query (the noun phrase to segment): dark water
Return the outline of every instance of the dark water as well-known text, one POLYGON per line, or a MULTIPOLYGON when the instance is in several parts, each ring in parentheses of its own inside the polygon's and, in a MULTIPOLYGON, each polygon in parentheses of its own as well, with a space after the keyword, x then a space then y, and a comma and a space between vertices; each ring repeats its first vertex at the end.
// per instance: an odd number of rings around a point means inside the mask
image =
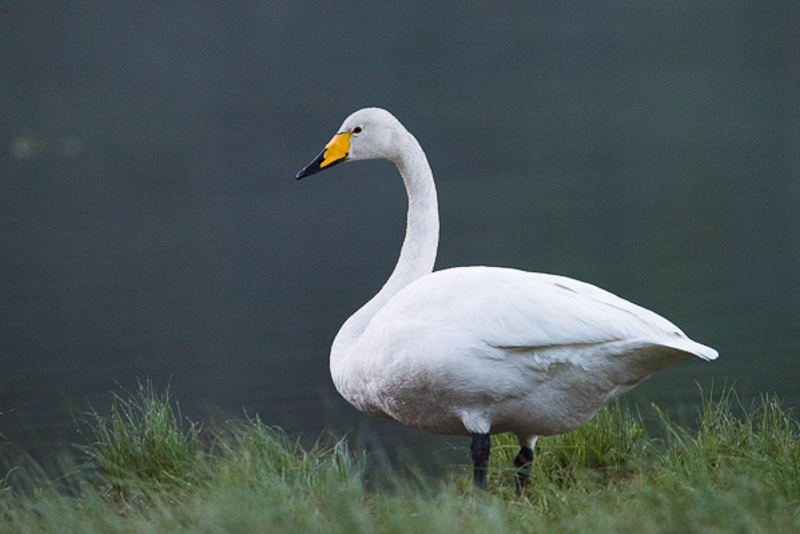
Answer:
POLYGON ((627 396, 634 402, 659 404, 687 414, 698 398, 697 385, 733 383, 745 398, 772 391, 797 406, 800 354, 800 52, 798 8, 791 2, 710 2, 509 3, 411 2, 389 7, 358 1, 342 8, 311 1, 284 5, 254 2, 143 7, 128 3, 65 4, 6 2, 0 8, 0 434, 32 451, 78 439, 68 406, 106 408, 112 391, 134 389, 139 378, 170 386, 188 416, 205 421, 256 412, 267 422, 314 436, 326 427, 341 434, 356 425, 360 441, 415 443, 420 434, 360 416, 335 394, 327 372, 328 347, 342 321, 379 289, 394 264, 403 235, 405 200, 400 179, 386 161, 345 165, 298 184, 293 177, 316 154, 348 113, 370 104, 390 108, 419 138, 431 161, 439 189, 442 229, 438 268, 486 263, 563 274, 597 284, 669 318, 694 338, 721 351, 717 363, 689 362, 664 372, 627 396))

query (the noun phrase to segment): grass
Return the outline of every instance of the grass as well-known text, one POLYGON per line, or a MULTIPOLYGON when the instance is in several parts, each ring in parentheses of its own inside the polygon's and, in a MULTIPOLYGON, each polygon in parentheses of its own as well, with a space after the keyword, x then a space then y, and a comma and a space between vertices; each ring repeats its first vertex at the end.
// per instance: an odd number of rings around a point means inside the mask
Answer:
POLYGON ((87 464, 100 470, 111 491, 122 499, 136 487, 191 486, 199 481, 201 461, 200 427, 192 422, 185 429, 179 406, 173 402, 168 387, 162 395, 156 392, 151 382, 139 386, 138 393, 125 398, 115 394, 110 413, 101 416, 93 409, 84 415, 84 421, 90 428, 90 442, 77 447, 84 453, 87 464))
POLYGON ((350 532, 465 532, 787 532, 800 531, 800 423, 775 397, 766 396, 752 407, 743 407, 730 388, 715 396, 705 393, 695 429, 682 428, 657 408, 651 421, 613 403, 585 426, 569 434, 538 440, 529 488, 523 499, 514 497, 511 461, 519 448, 510 435, 494 437, 488 492, 472 489, 466 464, 461 475, 440 479, 420 475, 412 479, 383 475, 377 483, 363 456, 351 452, 344 441, 321 441, 310 450, 257 418, 227 423, 220 428, 202 428, 183 419, 168 390, 161 395, 148 383, 128 398, 116 397, 108 414, 87 413, 89 442, 78 447, 78 464, 66 458, 63 477, 48 478, 32 465, 18 465, 0 476, 0 532, 350 532))

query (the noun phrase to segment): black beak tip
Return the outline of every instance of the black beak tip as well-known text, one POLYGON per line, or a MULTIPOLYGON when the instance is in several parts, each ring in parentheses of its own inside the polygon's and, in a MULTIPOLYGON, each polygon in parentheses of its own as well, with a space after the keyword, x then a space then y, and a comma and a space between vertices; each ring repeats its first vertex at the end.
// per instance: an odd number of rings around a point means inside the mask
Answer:
POLYGON ((315 174, 319 172, 324 169, 320 166, 324 160, 325 149, 314 160, 301 170, 296 174, 296 179, 299 180, 308 176, 315 174))
POLYGON ((306 177, 320 172, 336 165, 344 161, 347 161, 347 156, 331 162, 322 167, 321 165, 325 158, 324 157, 325 151, 323 151, 316 159, 296 174, 296 179, 299 180, 306 177))
POLYGON ((321 170, 322 170, 319 165, 315 160, 315 162, 307 166, 301 170, 296 174, 296 179, 299 180, 308 176, 315 174, 321 170))

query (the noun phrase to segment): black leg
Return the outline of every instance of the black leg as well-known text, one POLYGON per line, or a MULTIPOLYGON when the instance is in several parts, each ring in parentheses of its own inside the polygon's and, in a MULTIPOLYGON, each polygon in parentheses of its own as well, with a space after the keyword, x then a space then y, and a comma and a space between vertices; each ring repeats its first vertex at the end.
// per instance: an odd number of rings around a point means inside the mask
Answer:
POLYGON ((489 434, 472 433, 471 454, 474 466, 473 477, 473 481, 476 486, 482 489, 486 489, 486 477, 488 469, 488 464, 490 452, 490 438, 489 434))
POLYGON ((515 487, 517 495, 521 495, 523 494, 528 482, 530 473, 530 469, 533 458, 533 452, 531 448, 523 446, 514 460, 514 466, 516 470, 515 481, 515 487))

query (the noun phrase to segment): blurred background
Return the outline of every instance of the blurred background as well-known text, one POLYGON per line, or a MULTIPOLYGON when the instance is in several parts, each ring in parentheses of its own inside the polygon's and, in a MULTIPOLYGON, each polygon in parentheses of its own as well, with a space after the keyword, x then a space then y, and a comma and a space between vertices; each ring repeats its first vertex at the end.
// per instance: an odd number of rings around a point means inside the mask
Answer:
POLYGON ((415 134, 428 154, 440 192, 441 240, 437 268, 483 264, 562 274, 590 282, 668 317, 693 338, 720 350, 718 362, 691 361, 662 372, 625 397, 644 406, 654 402, 676 414, 691 412, 703 389, 733 384, 744 400, 775 392, 790 405, 800 405, 800 5, 789 0, 546 2, 243 2, 148 3, 100 0, 89 2, 6 1, 0 4, 0 433, 17 448, 36 452, 80 440, 70 410, 108 409, 112 392, 134 391, 139 380, 170 387, 185 415, 197 422, 259 414, 263 421, 315 439, 325 428, 366 443, 431 444, 436 451, 466 445, 460 438, 435 438, 360 415, 337 396, 328 374, 328 348, 341 323, 380 288, 393 267, 403 238, 406 200, 396 168, 384 161, 344 165, 298 183, 294 174, 316 156, 348 114, 364 106, 387 107, 415 134))

